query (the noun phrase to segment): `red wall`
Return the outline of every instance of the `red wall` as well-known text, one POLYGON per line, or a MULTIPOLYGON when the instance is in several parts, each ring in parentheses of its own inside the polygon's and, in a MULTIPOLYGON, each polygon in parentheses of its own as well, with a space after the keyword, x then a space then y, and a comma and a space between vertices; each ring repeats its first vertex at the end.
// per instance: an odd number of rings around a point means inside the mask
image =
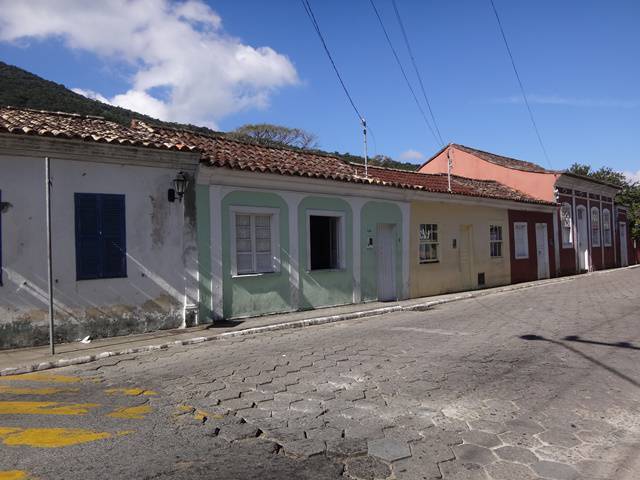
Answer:
POLYGON ((536 232, 535 227, 535 223, 547 223, 547 228, 550 277, 556 277, 555 260, 555 251, 553 221, 553 214, 551 213, 514 210, 509 210, 508 214, 509 218, 509 225, 511 276, 512 283, 516 283, 538 280, 537 261, 536 232), (527 222, 527 227, 529 254, 529 258, 525 259, 515 259, 514 222, 527 222))

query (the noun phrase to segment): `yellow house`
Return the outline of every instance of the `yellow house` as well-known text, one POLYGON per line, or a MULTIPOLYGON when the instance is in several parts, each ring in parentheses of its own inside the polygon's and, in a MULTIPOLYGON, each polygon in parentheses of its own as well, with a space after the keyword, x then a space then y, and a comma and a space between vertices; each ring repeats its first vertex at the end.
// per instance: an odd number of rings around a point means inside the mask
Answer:
POLYGON ((369 172, 371 176, 386 183, 406 188, 405 199, 410 202, 410 222, 406 234, 409 238, 408 259, 409 281, 409 297, 413 298, 510 284, 514 273, 522 269, 519 250, 523 243, 528 244, 528 238, 517 235, 514 242, 515 229, 512 215, 517 214, 521 220, 538 215, 542 212, 549 216, 555 207, 554 203, 536 199, 526 194, 495 181, 470 179, 447 174, 425 174, 370 166, 369 172))

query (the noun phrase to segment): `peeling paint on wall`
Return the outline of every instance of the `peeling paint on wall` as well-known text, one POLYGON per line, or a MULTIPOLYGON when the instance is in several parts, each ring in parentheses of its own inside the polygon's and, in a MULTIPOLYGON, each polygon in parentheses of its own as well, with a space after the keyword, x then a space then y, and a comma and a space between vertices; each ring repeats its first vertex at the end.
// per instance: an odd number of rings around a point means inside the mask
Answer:
POLYGON ((9 211, 13 206, 10 202, 0 202, 0 213, 3 214, 9 211))

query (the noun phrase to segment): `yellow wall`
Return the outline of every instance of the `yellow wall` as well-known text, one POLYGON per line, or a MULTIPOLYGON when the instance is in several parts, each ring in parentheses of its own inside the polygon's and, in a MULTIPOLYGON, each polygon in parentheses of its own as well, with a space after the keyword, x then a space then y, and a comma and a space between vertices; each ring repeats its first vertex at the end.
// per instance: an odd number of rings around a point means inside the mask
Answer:
POLYGON ((411 209, 410 249, 410 297, 426 296, 477 288, 478 272, 485 272, 486 287, 508 284, 510 280, 510 268, 508 218, 508 210, 489 207, 432 202, 412 202, 411 209), (439 259, 437 263, 420 264, 419 253, 419 227, 421 223, 430 224, 438 224, 439 259), (489 224, 502 225, 503 246, 501 258, 490 258, 489 224), (469 267, 465 269, 463 260, 464 242, 463 225, 471 226, 472 248, 469 249, 470 257, 469 267), (453 248, 453 239, 457 240, 457 247, 453 248))

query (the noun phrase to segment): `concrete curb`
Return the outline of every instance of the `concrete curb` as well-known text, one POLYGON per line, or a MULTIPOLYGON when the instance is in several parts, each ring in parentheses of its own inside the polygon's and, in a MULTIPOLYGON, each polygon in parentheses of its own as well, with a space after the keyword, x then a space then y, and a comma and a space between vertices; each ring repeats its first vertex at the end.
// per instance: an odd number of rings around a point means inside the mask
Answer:
POLYGON ((521 284, 511 285, 489 290, 477 290, 442 299, 409 305, 397 305, 330 316, 319 317, 233 331, 207 336, 203 336, 146 346, 129 348, 118 351, 107 351, 92 355, 86 355, 68 359, 62 359, 17 367, 11 367, 0 370, 0 376, 17 375, 73 365, 83 364, 117 356, 161 350, 177 346, 192 345, 210 341, 219 340, 282 330, 307 327, 365 318, 403 311, 424 311, 436 306, 463 300, 487 296, 502 293, 568 282, 590 275, 604 274, 625 269, 631 269, 639 266, 635 266, 592 272, 587 274, 563 277, 521 284))

